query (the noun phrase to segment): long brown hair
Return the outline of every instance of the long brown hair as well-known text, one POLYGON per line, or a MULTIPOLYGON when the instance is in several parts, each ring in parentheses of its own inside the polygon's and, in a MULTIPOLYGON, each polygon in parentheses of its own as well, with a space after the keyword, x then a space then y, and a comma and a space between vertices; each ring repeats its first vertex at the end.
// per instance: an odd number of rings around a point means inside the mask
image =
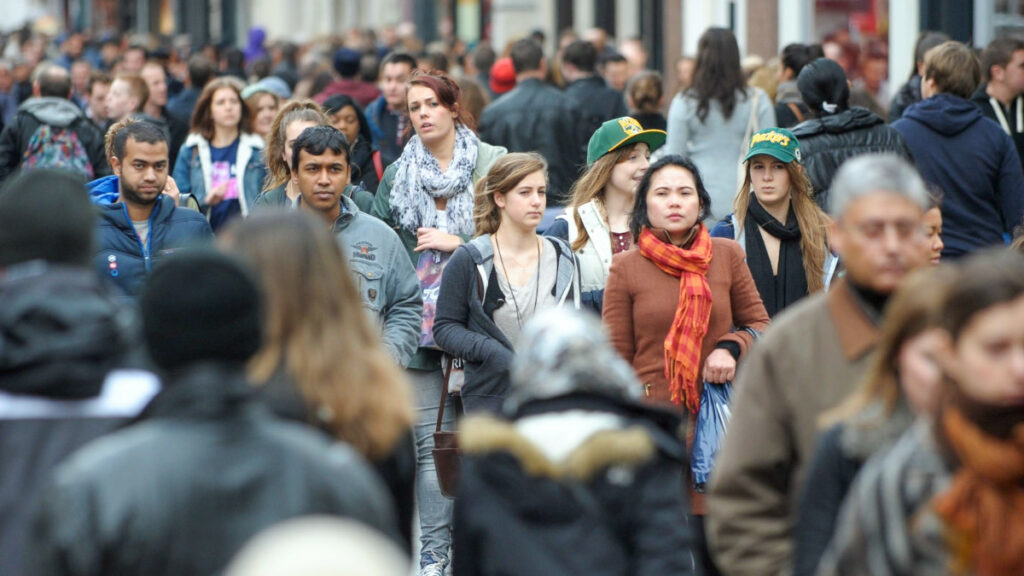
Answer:
POLYGON ((287 127, 294 121, 306 121, 324 125, 330 123, 322 109, 314 100, 304 99, 287 103, 278 110, 266 139, 264 151, 267 168, 267 173, 264 183, 264 190, 269 190, 280 186, 288 181, 292 175, 287 162, 282 159, 282 155, 285 149, 287 127))
POLYGON ((491 167, 486 176, 476 183, 474 197, 474 219, 476 236, 495 233, 499 228, 501 221, 500 209, 495 202, 494 195, 499 194, 505 195, 511 191, 526 177, 538 171, 544 171, 546 179, 547 163, 542 156, 534 152, 526 153, 510 153, 498 159, 491 167))
POLYGON ((939 312, 947 290, 957 276, 955 270, 945 265, 924 267, 908 275, 889 302, 879 341, 869 361, 869 365, 856 391, 843 403, 822 415, 821 424, 826 427, 849 419, 876 402, 880 402, 883 409, 878 418, 884 420, 892 414, 903 394, 899 380, 898 360, 902 349, 907 342, 930 328, 939 327, 939 312))
POLYGON ((584 247, 589 240, 589 235, 582 222, 579 212, 579 208, 592 200, 596 199, 599 210, 607 222, 607 216, 603 202, 605 188, 610 180, 615 166, 627 160, 629 156, 639 143, 626 146, 605 154, 596 160, 572 186, 570 190, 571 200, 570 204, 573 209, 573 217, 578 235, 571 245, 572 251, 578 251, 584 247))
POLYGON ((213 140, 215 131, 215 127, 212 115, 212 109, 213 97, 216 91, 222 88, 230 88, 235 94, 238 99, 241 111, 240 120, 238 128, 240 133, 252 133, 252 123, 253 115, 241 96, 243 85, 239 80, 228 77, 221 77, 213 80, 206 84, 198 99, 191 118, 190 133, 197 133, 207 140, 213 140))
MULTIPOLYGON (((830 221, 828 217, 812 199, 813 187, 803 168, 797 161, 786 163, 789 176, 791 203, 796 216, 801 235, 800 243, 808 289, 811 294, 824 290, 824 265, 827 254, 827 233, 830 221)), ((737 234, 742 232, 750 200, 750 194, 754 194, 750 172, 750 165, 748 161, 743 183, 734 201, 734 214, 737 220, 737 234)))
POLYGON ((229 235, 235 252, 255 269, 261 278, 266 302, 264 345, 250 363, 250 375, 256 383, 265 383, 282 367, 324 425, 338 438, 346 441, 371 460, 386 456, 409 430, 413 422, 411 391, 403 374, 387 355, 361 304, 361 299, 337 240, 324 223, 301 211, 288 210, 256 214, 237 225, 229 235))

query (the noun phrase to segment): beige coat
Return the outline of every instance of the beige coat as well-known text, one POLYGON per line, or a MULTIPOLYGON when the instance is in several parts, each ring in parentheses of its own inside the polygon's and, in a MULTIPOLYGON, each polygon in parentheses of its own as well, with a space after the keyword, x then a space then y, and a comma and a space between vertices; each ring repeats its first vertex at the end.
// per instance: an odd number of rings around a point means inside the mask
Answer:
POLYGON ((735 383, 730 427, 713 472, 708 503, 707 529, 710 549, 722 573, 731 576, 766 576, 792 573, 792 531, 804 467, 812 454, 819 428, 817 420, 821 413, 835 406, 854 390, 867 364, 867 358, 878 337, 878 329, 845 281, 838 281, 830 292, 813 296, 785 311, 747 357, 735 383))

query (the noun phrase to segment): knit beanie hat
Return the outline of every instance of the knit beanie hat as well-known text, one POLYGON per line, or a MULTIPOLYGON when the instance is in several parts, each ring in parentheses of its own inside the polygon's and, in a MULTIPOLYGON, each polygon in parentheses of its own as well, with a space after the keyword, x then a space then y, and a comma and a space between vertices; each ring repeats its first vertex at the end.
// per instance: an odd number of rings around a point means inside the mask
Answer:
POLYGON ((88 266, 93 256, 93 242, 95 230, 95 212, 82 177, 68 172, 46 169, 36 169, 19 175, 9 181, 0 192, 0 268, 34 260, 88 266))
POLYGON ((153 362, 162 370, 171 371, 205 360, 244 362, 251 358, 261 346, 261 297, 256 283, 243 266, 226 255, 210 250, 192 250, 173 256, 154 270, 142 294, 140 304, 145 342, 153 362))

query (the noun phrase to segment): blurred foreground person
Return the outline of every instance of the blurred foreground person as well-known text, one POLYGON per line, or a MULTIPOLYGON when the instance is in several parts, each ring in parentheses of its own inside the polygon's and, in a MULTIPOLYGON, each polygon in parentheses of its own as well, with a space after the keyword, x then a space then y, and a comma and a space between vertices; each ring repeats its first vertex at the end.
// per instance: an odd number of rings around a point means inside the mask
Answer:
POLYGON ((92 439, 112 431, 139 414, 157 388, 156 379, 141 372, 110 372, 123 363, 128 352, 133 349, 129 315, 106 290, 91 268, 95 219, 89 197, 79 176, 40 169, 11 180, 0 194, 0 439, 0 574, 21 575, 24 551, 30 540, 29 520, 42 488, 53 469, 62 459, 92 439))
POLYGON ((409 576, 409 559, 389 540, 364 525, 347 520, 327 517, 308 517, 287 521, 268 529, 253 538, 234 559, 225 572, 225 576, 309 576, 313 574, 321 576, 409 576))
POLYGON ((867 368, 870 355, 880 336, 879 327, 887 301, 908 272, 928 262, 928 244, 924 231, 923 215, 929 200, 924 183, 910 164, 890 155, 867 155, 846 161, 833 182, 833 222, 829 235, 833 248, 846 265, 846 275, 833 283, 827 293, 812 295, 787 309, 753 349, 735 382, 730 425, 713 472, 708 507, 708 533, 712 551, 722 572, 731 576, 791 574, 793 557, 792 529, 797 513, 797 496, 802 485, 806 463, 813 453, 820 414, 842 402, 853 390, 867 368))
POLYGON ((920 419, 885 455, 869 462, 852 487, 835 538, 817 574, 849 574, 881 576, 907 574, 974 574, 992 576, 1024 574, 1024 432, 1024 262, 1018 252, 1003 251, 982 254, 963 263, 941 306, 943 332, 939 356, 944 379, 934 418, 920 419))
POLYGON ((682 489, 686 456, 680 415, 674 410, 646 405, 640 401, 643 389, 629 365, 614 352, 596 319, 574 310, 548 309, 525 326, 513 367, 508 420, 481 416, 467 418, 459 434, 465 456, 455 512, 455 574, 491 575, 512 574, 576 575, 580 574, 679 575, 696 573, 686 495, 682 489))
POLYGON ((252 399, 252 389, 245 377, 245 366, 262 345, 261 298, 256 284, 241 266, 224 255, 206 251, 183 254, 155 269, 141 300, 144 341, 154 364, 163 374, 163 389, 146 408, 139 423, 84 447, 62 463, 43 495, 24 575, 91 575, 202 576, 218 573, 250 537, 281 520, 310 513, 349 516, 395 536, 394 512, 388 496, 376 475, 353 449, 300 426, 275 419, 252 399))

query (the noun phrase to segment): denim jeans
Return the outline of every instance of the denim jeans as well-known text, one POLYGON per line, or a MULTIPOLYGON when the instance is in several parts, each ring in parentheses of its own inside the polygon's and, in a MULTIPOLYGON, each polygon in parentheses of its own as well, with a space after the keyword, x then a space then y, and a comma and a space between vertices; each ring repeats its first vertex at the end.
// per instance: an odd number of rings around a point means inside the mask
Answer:
MULTIPOLYGON (((432 452, 434 446, 433 437, 436 426, 440 396, 443 385, 442 370, 426 371, 409 369, 407 373, 414 388, 417 417, 415 436, 417 451, 416 497, 420 524, 420 566, 438 562, 448 564, 451 541, 451 526, 453 502, 441 494, 435 470, 432 452)), ((444 418, 442 428, 446 430, 453 430, 455 418, 454 407, 450 399, 446 399, 444 418)))

